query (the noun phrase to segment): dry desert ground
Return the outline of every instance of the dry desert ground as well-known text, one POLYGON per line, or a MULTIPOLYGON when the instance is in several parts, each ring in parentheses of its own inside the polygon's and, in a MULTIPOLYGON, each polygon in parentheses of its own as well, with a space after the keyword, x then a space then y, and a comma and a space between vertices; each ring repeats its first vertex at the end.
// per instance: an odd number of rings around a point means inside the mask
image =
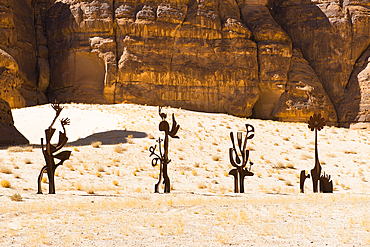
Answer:
MULTIPOLYGON (((170 139, 169 157, 171 161, 168 170, 172 189, 170 194, 163 194, 163 185, 159 194, 152 193, 158 178, 159 167, 152 167, 149 149, 163 133, 158 130, 160 119, 157 107, 128 104, 106 105, 65 104, 60 118, 70 117, 71 124, 66 127, 69 142, 62 150, 72 150, 71 158, 57 169, 55 178, 56 195, 49 195, 46 174, 42 184, 44 194, 37 195, 37 178, 44 163, 39 141, 54 118, 54 110, 48 105, 12 110, 16 128, 31 142, 29 146, 21 146, 0 150, 0 179, 5 187, 0 187, 1 246, 245 246, 370 246, 370 169, 369 164, 370 130, 326 127, 318 133, 319 157, 324 171, 332 176, 334 187, 334 194, 312 193, 312 180, 306 180, 305 193, 299 193, 299 174, 302 169, 308 171, 314 167, 314 132, 309 130, 306 123, 288 123, 240 118, 223 114, 202 113, 164 107, 169 123, 173 112, 181 127, 178 133, 179 139, 170 139), (227 174, 231 168, 227 151, 231 148, 230 132, 242 131, 245 136, 245 123, 255 126, 255 137, 248 142, 254 176, 245 178, 245 194, 233 194, 234 179, 227 174)), ((61 128, 59 121, 55 125, 58 132, 61 128)))

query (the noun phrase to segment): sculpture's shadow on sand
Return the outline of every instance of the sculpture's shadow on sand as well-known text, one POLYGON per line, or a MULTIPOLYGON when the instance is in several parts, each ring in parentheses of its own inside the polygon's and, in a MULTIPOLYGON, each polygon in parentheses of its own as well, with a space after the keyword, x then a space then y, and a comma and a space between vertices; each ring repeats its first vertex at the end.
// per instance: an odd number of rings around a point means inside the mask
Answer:
POLYGON ((102 142, 102 145, 111 145, 123 143, 127 143, 128 136, 132 135, 132 139, 139 138, 144 138, 148 135, 144 132, 129 131, 119 130, 112 130, 110 131, 95 133, 91 135, 77 140, 72 142, 68 142, 66 146, 82 146, 91 145, 92 142, 96 142, 98 141, 102 142))

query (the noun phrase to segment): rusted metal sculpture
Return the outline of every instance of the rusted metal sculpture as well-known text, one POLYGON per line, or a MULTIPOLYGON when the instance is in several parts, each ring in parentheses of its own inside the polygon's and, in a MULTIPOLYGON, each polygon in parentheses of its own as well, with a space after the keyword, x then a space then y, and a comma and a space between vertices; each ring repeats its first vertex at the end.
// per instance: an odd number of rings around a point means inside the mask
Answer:
POLYGON ((250 160, 250 164, 249 171, 246 167, 249 157, 249 150, 246 149, 248 140, 254 138, 254 128, 251 124, 246 124, 247 134, 244 141, 244 143, 242 146, 242 133, 237 131, 237 140, 241 158, 240 160, 238 153, 236 149, 234 140, 234 136, 232 132, 230 132, 230 136, 232 143, 233 147, 229 149, 229 155, 230 161, 232 166, 236 167, 236 169, 232 169, 228 174, 234 176, 234 193, 244 193, 244 180, 245 176, 251 176, 255 175, 251 171, 251 167, 253 164, 250 160), (239 180, 239 185, 237 184, 239 180))
POLYGON ((38 179, 38 190, 37 194, 42 194, 41 183, 44 171, 46 171, 48 176, 49 186, 49 194, 55 194, 55 186, 54 179, 55 171, 58 166, 62 165, 65 160, 69 159, 71 151, 65 151, 53 154, 58 151, 67 143, 68 139, 66 135, 66 131, 64 126, 70 124, 70 120, 67 118, 60 120, 62 127, 64 132, 59 132, 59 140, 57 146, 55 146, 50 143, 53 136, 56 130, 52 127, 63 109, 59 104, 52 104, 52 107, 56 112, 54 119, 48 129, 45 130, 46 143, 44 147, 43 138, 41 138, 41 146, 44 157, 46 164, 41 170, 38 179), (60 160, 59 163, 55 164, 55 158, 60 160))
MULTIPOLYGON (((331 176, 324 173, 324 175, 321 175, 322 168, 320 164, 318 156, 317 137, 317 131, 322 130, 325 124, 324 118, 322 118, 320 113, 312 115, 308 123, 308 127, 311 131, 315 131, 315 165, 311 172, 311 176, 313 184, 313 192, 316 193, 318 192, 318 185, 320 180, 320 192, 327 193, 333 193, 333 184, 331 180, 331 176)), ((300 176, 300 192, 304 194, 304 183, 306 178, 310 178, 310 175, 306 175, 306 171, 302 169, 300 176)))
POLYGON ((170 193, 170 180, 168 176, 167 170, 168 164, 172 161, 168 159, 168 147, 169 137, 176 138, 180 138, 176 135, 180 127, 176 122, 174 114, 172 114, 172 126, 171 131, 169 125, 166 120, 167 114, 161 112, 162 108, 163 107, 159 107, 159 114, 162 120, 159 125, 159 130, 165 132, 164 144, 164 148, 162 152, 162 145, 163 139, 159 138, 157 140, 159 147, 159 155, 155 153, 156 145, 149 148, 150 153, 151 153, 149 157, 156 156, 152 161, 152 166, 156 166, 159 161, 160 167, 159 180, 155 187, 154 192, 159 194, 159 186, 161 182, 163 174, 164 193, 170 193))

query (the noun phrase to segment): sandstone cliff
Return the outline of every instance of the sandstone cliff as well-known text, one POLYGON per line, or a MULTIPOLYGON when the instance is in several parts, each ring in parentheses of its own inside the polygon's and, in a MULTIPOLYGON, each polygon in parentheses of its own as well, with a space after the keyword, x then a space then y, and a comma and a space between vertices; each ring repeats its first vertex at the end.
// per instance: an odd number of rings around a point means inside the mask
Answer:
POLYGON ((5 100, 1 99, 0 100, 0 129, 1 133, 0 142, 0 147, 13 146, 18 145, 29 144, 29 141, 15 128, 10 106, 9 105, 5 100))
MULTIPOLYGON (((46 103, 47 99, 43 91, 38 91, 37 86, 40 81, 38 77, 39 74, 45 77, 50 77, 43 74, 43 63, 38 61, 36 42, 36 34, 34 16, 35 11, 31 0, 0 0, 0 46, 1 54, 6 54, 1 56, 14 61, 14 68, 9 76, 10 69, 0 63, 0 71, 5 69, 8 70, 7 75, 2 74, 0 81, 2 91, 0 95, 4 99, 8 101, 12 107, 22 107, 26 105, 31 105, 35 104, 46 103), (18 92, 8 93, 6 88, 10 87, 15 84, 18 92), (22 96, 18 95, 20 91, 22 96)), ((49 64, 45 60, 44 64, 49 64)))
MULTIPOLYGON (((354 69, 356 61, 370 45, 370 1, 347 0, 343 1, 321 0, 302 0, 298 1, 276 0, 274 4, 273 12, 275 20, 281 25, 291 38, 294 46, 300 49, 316 73, 329 97, 338 111, 339 125, 349 125, 350 123, 361 119, 352 116, 362 113, 354 112, 355 108, 349 105, 347 107, 348 99, 348 84, 352 73, 358 73, 354 69), (349 116, 343 116, 345 107, 349 116)), ((360 95, 360 90, 355 93, 360 95)), ((365 84, 370 82, 366 80, 365 84)))
MULTIPOLYGON (((305 121, 314 112, 321 111, 330 124, 348 125, 354 122, 370 120, 363 115, 369 110, 366 90, 369 80, 357 69, 364 66, 366 49, 370 46, 370 2, 354 0, 160 0, 141 1, 137 0, 0 0, 0 29, 4 31, 5 37, 0 38, 0 48, 15 65, 10 77, 10 70, 0 78, 3 88, 13 88, 0 96, 10 102, 13 107, 42 103, 46 101, 100 103, 118 103, 124 101, 143 104, 168 105, 201 111, 224 112, 240 116, 287 121, 305 121), (350 100, 354 94, 359 100, 350 100)), ((0 63, 0 70, 7 67, 0 63)))

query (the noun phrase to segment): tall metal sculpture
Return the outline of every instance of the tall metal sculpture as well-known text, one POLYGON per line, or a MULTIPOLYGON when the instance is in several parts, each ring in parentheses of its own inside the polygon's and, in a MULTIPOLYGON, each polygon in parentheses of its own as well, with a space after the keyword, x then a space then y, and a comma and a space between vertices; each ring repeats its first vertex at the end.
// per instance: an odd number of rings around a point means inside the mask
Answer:
POLYGON ((41 170, 38 179, 38 190, 37 194, 42 194, 41 183, 42 178, 45 171, 47 172, 49 183, 49 194, 55 194, 55 186, 54 179, 55 171, 58 166, 62 165, 65 160, 69 159, 71 151, 65 151, 53 154, 58 151, 67 143, 68 139, 66 135, 66 131, 64 126, 70 124, 70 120, 67 118, 60 120, 64 132, 59 132, 59 140, 57 146, 55 146, 50 143, 53 136, 56 130, 52 127, 63 109, 59 104, 52 104, 52 107, 56 112, 54 119, 48 129, 45 130, 46 143, 44 147, 43 138, 41 138, 41 146, 44 157, 46 164, 41 170), (59 163, 55 164, 55 158, 60 160, 59 163))
MULTIPOLYGON (((322 118, 320 113, 312 115, 308 123, 308 127, 311 131, 315 131, 315 165, 311 172, 311 176, 313 184, 313 192, 316 193, 318 192, 319 182, 320 180, 320 192, 327 193, 333 193, 333 184, 331 180, 331 176, 326 174, 321 175, 322 168, 320 164, 318 156, 317 137, 317 131, 322 130, 325 124, 324 118, 322 118)), ((300 192, 304 194, 304 185, 305 179, 310 178, 310 175, 306 175, 305 170, 302 170, 300 176, 300 192)))
POLYGON ((244 180, 245 176, 251 176, 255 175, 250 171, 253 164, 250 160, 250 164, 249 171, 246 167, 249 157, 249 150, 246 149, 248 140, 254 138, 254 128, 251 124, 246 124, 247 134, 244 141, 244 143, 242 146, 242 133, 237 131, 237 137, 238 145, 241 156, 240 159, 236 149, 234 140, 234 136, 232 132, 230 132, 230 136, 232 143, 233 147, 229 149, 229 155, 230 161, 232 166, 236 167, 236 169, 232 169, 228 174, 234 176, 234 192, 239 194, 239 186, 240 188, 240 193, 244 193, 244 180), (237 184, 239 180, 239 185, 237 184), (235 159, 234 157, 235 154, 235 159))
POLYGON ((156 145, 149 148, 149 150, 151 153, 149 157, 156 156, 152 161, 152 166, 156 166, 159 161, 160 165, 160 169, 159 180, 157 184, 155 184, 155 188, 154 192, 159 194, 158 188, 162 179, 163 174, 164 193, 170 193, 170 180, 168 176, 167 170, 168 164, 172 161, 168 159, 168 147, 169 137, 176 138, 180 138, 176 135, 180 127, 177 123, 175 119, 174 114, 172 114, 172 126, 171 131, 169 125, 166 120, 167 114, 161 112, 162 108, 163 107, 159 107, 159 114, 162 120, 159 125, 159 130, 165 132, 164 144, 164 148, 162 152, 162 146, 161 144, 164 139, 158 138, 157 142, 159 146, 159 155, 155 153, 156 145))

